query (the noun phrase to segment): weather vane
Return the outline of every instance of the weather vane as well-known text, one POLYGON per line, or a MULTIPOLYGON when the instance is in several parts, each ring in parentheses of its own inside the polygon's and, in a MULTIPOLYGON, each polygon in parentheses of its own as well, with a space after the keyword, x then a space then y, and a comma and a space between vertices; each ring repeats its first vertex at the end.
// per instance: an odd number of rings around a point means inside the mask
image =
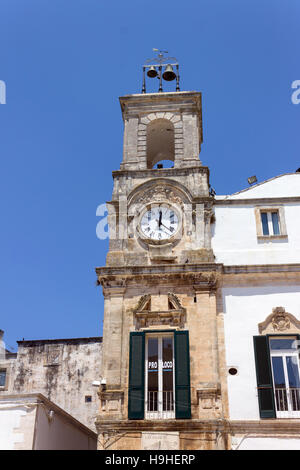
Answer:
POLYGON ((143 66, 143 80, 142 93, 146 93, 146 68, 147 70, 147 75, 149 78, 153 78, 157 77, 159 80, 159 87, 158 92, 163 92, 162 83, 162 79, 169 81, 173 81, 176 77, 176 91, 180 91, 179 82, 179 64, 176 58, 172 57, 167 57, 163 55, 168 53, 168 51, 153 48, 153 51, 158 53, 156 57, 147 60, 143 66), (173 67, 176 67, 176 73, 174 72, 173 67), (163 66, 165 67, 163 74, 162 72, 163 66))

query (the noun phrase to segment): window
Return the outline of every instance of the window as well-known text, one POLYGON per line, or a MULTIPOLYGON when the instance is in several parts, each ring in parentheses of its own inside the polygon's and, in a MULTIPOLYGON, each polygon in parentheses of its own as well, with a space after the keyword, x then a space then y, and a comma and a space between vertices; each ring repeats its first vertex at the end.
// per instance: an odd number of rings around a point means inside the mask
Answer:
POLYGON ((260 413, 261 418, 300 418, 300 385, 299 362, 299 352, 298 348, 299 340, 299 336, 258 336, 254 337, 254 347, 256 367, 258 398, 260 413))
POLYGON ((7 370, 4 369, 0 370, 0 387, 3 387, 4 388, 6 384, 6 371, 7 370))
POLYGON ((87 403, 92 402, 92 396, 85 396, 85 402, 87 403))
POLYGON ((276 212, 261 212, 261 219, 263 235, 265 236, 274 235, 280 235, 279 222, 279 218, 278 211, 274 211, 276 212))
POLYGON ((263 239, 282 238, 287 237, 286 227, 284 213, 284 209, 281 205, 280 207, 264 207, 266 208, 256 207, 255 210, 255 217, 256 221, 257 237, 263 239))
POLYGON ((129 390, 128 395, 128 419, 154 419, 191 418, 190 389, 190 367, 188 331, 154 332, 130 332, 129 390))
POLYGON ((271 361, 273 380, 273 385, 275 394, 276 414, 277 417, 300 417, 300 389, 298 345, 296 337, 292 337, 280 338, 273 337, 269 338, 270 346, 271 361))
POLYGON ((145 382, 145 417, 150 419, 165 418, 175 418, 174 397, 174 362, 173 335, 147 335, 146 340, 146 348, 145 369, 146 373, 145 382))

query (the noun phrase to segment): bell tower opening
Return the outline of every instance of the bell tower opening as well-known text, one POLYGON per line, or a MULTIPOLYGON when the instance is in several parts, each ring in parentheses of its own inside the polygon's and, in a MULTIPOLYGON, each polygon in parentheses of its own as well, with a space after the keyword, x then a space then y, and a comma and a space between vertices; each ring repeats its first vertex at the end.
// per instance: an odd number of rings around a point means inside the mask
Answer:
POLYGON ((174 126, 172 122, 166 119, 155 119, 147 125, 147 168, 152 169, 157 163, 161 161, 168 160, 174 162, 175 156, 174 131, 174 126))

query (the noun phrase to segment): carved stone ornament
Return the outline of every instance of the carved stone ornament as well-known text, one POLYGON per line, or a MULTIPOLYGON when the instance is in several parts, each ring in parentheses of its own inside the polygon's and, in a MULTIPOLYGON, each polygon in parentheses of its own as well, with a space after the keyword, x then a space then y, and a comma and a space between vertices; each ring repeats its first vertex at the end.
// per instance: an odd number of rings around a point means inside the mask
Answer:
POLYGON ((283 332, 294 333, 300 333, 300 322, 291 314, 286 312, 284 307, 276 307, 272 309, 272 313, 266 318, 266 320, 258 325, 260 333, 279 333, 283 332))
POLYGON ((183 203, 181 198, 173 188, 162 185, 152 187, 152 188, 138 196, 133 202, 138 203, 145 205, 152 202, 152 203, 166 201, 176 204, 182 205, 183 203))
POLYGON ((207 417, 208 414, 213 418, 219 417, 221 412, 221 392, 219 386, 216 384, 208 384, 202 388, 197 389, 197 395, 199 410, 199 418, 207 417))
POLYGON ((133 310, 134 317, 136 321, 136 328, 138 329, 145 328, 162 325, 163 326, 170 326, 179 328, 183 328, 186 315, 186 310, 181 304, 179 299, 176 295, 172 293, 168 293, 168 310, 151 310, 151 295, 147 294, 142 296, 139 300, 138 304, 133 310))

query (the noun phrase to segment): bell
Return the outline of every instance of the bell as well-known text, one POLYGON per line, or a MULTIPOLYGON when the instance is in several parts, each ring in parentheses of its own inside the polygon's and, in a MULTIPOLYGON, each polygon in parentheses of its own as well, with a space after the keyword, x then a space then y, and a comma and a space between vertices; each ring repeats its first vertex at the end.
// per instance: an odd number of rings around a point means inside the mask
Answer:
POLYGON ((176 74, 174 73, 172 65, 168 64, 167 64, 164 72, 162 76, 164 80, 169 81, 171 81, 175 79, 176 78, 176 74))
POLYGON ((155 78, 157 75, 158 74, 156 70, 155 66, 150 66, 150 67, 147 73, 147 76, 151 78, 155 78))

